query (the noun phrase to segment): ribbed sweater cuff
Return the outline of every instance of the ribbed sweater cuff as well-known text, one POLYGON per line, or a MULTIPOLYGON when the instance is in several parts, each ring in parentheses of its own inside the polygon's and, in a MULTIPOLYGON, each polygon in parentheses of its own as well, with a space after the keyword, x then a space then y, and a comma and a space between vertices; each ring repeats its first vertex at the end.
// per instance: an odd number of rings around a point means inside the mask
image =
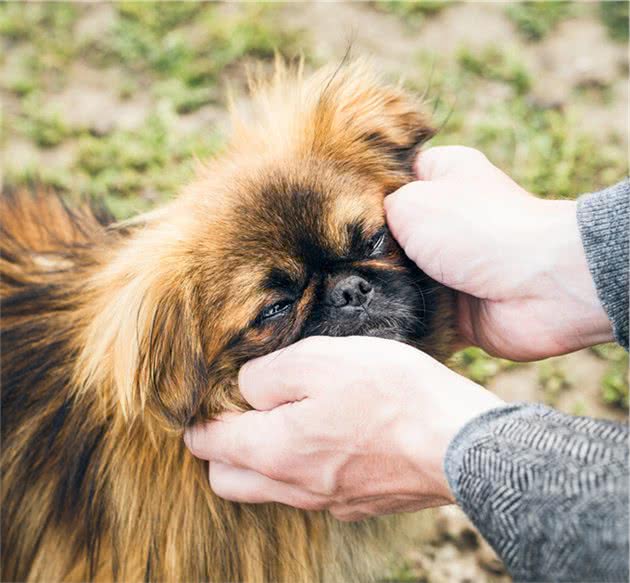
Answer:
POLYGON ((630 196, 630 180, 626 179, 618 184, 602 191, 584 195, 578 200, 577 219, 586 256, 599 298, 612 324, 617 342, 628 349, 629 330, 628 325, 629 318, 628 279, 629 268, 630 196))

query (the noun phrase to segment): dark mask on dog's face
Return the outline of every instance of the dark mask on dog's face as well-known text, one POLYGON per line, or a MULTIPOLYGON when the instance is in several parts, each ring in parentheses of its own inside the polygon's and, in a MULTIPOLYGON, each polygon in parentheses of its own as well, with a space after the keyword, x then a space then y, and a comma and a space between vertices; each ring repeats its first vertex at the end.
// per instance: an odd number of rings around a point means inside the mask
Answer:
POLYGON ((326 168, 315 162, 307 162, 304 167, 270 175, 261 192, 254 197, 260 203, 255 207, 246 203, 236 208, 233 216, 242 235, 234 234, 238 247, 233 253, 251 257, 250 272, 259 282, 261 308, 252 319, 249 329, 240 338, 240 351, 247 356, 262 354, 312 335, 344 336, 357 335, 375 336, 407 342, 441 358, 444 348, 434 334, 437 314, 450 311, 450 295, 407 259, 387 228, 383 211, 383 192, 364 178, 345 175, 343 169, 332 165, 326 168))

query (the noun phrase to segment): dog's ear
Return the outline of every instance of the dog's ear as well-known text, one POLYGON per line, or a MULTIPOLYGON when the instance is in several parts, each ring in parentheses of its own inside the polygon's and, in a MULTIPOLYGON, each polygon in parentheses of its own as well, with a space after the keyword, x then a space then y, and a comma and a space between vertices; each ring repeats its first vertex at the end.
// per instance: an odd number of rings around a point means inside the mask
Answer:
POLYGON ((164 237, 153 240, 147 234, 136 237, 136 243, 123 250, 109 266, 88 283, 92 300, 85 309, 82 340, 76 366, 78 386, 84 394, 99 395, 105 402, 106 408, 120 407, 128 419, 148 414, 167 428, 181 429, 192 419, 209 380, 204 354, 200 321, 194 316, 200 312, 194 308, 194 291, 186 287, 181 258, 155 251, 164 241, 164 237))
POLYGON ((391 132, 392 127, 386 128, 390 131, 384 131, 376 129, 365 134, 363 138, 369 147, 379 149, 392 160, 397 169, 405 173, 413 174, 413 164, 422 146, 435 135, 435 131, 420 113, 415 111, 402 112, 394 118, 394 122, 399 124, 400 132, 395 134, 391 132))
POLYGON ((195 414, 201 397, 208 382, 208 371, 200 336, 199 324, 194 316, 190 299, 182 296, 182 291, 175 289, 167 292, 156 299, 148 309, 149 317, 142 328, 137 330, 137 365, 133 381, 133 390, 140 398, 145 409, 160 420, 164 420, 168 425, 179 428, 185 427, 195 414))
POLYGON ((317 82, 324 85, 317 103, 315 118, 316 135, 320 137, 319 148, 329 156, 338 156, 340 152, 348 160, 363 160, 368 168, 377 157, 381 164, 387 163, 390 171, 413 174, 413 162, 421 146, 435 135, 435 130, 428 115, 416 98, 399 86, 383 83, 366 64, 359 61, 346 66, 332 74, 327 82, 325 77, 317 82))

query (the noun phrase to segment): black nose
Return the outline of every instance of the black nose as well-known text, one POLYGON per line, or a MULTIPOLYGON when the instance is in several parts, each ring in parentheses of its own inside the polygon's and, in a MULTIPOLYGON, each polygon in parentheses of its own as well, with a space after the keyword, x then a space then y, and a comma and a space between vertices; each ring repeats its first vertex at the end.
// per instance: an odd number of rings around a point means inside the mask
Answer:
POLYGON ((338 308, 368 306, 374 294, 373 286, 364 279, 358 276, 353 275, 342 279, 335 284, 330 295, 331 304, 338 308))

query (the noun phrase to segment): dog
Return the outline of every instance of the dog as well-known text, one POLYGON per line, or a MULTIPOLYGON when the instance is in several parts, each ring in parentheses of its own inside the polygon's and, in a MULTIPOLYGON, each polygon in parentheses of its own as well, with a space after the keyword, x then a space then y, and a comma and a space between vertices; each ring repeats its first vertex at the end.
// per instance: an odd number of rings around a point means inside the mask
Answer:
POLYGON ((195 177, 169 204, 119 224, 95 205, 70 206, 60 197, 44 191, 4 191, 0 203, 2 386, 2 577, 4 581, 278 581, 293 582, 367 580, 378 576, 378 564, 397 534, 390 518, 344 525, 323 512, 303 512, 277 504, 251 505, 228 502, 215 496, 208 485, 206 464, 188 453, 181 437, 186 426, 246 406, 236 383, 239 368, 247 361, 313 335, 373 335, 407 343, 443 361, 454 351, 454 297, 410 262, 385 227, 383 197, 413 179, 412 161, 435 130, 412 94, 378 79, 365 63, 355 62, 305 75, 301 66, 277 65, 271 77, 253 79, 250 114, 233 113, 233 136, 221 155, 199 166, 195 177))

